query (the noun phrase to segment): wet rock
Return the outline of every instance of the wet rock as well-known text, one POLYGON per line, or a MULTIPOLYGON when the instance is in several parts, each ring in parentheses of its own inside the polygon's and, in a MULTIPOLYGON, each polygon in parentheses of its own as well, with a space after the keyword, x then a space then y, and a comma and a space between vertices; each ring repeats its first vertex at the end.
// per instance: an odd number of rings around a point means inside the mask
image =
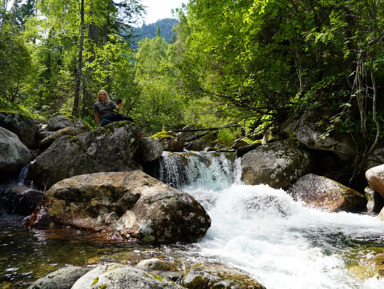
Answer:
POLYGON ((76 281, 72 288, 73 289, 84 289, 107 288, 118 289, 122 288, 129 289, 181 289, 182 287, 174 283, 162 280, 157 276, 155 276, 143 270, 116 263, 111 263, 96 267, 76 281))
POLYGON ((296 200, 301 200, 310 206, 322 209, 331 212, 343 211, 352 212, 359 212, 365 209, 366 203, 364 195, 331 179, 313 174, 307 174, 299 179, 287 192, 296 200))
POLYGON ((33 157, 29 150, 20 140, 18 136, 14 133, 0 126, 0 174, 9 174, 19 172, 23 166, 27 164, 31 161, 33 157))
POLYGON ((274 188, 286 188, 298 179, 303 175, 309 172, 312 165, 310 154, 305 150, 299 148, 293 145, 291 145, 289 141, 282 141, 268 144, 259 147, 245 154, 242 158, 242 178, 245 183, 249 185, 266 184, 274 188))
POLYGON ((370 186, 373 190, 377 192, 383 197, 384 197, 384 165, 380 165, 372 168, 366 171, 365 175, 368 182, 370 186))
POLYGON ((0 206, 9 214, 14 214, 26 216, 31 214, 43 196, 43 192, 38 190, 21 185, 16 185, 11 187, 7 190, 0 196, 1 204, 0 206))
POLYGON ((16 134, 20 139, 23 144, 29 148, 32 148, 34 145, 35 135, 38 128, 33 119, 22 115, 9 112, 0 112, 0 126, 16 134))
POLYGON ((196 264, 187 272, 181 283, 184 287, 194 289, 212 289, 216 288, 227 289, 243 289, 247 288, 260 289, 265 289, 265 287, 244 273, 236 269, 231 269, 224 267, 220 265, 196 264))
POLYGON ((367 206, 366 204, 367 212, 370 213, 379 213, 380 211, 384 206, 384 198, 379 194, 369 187, 368 187, 364 189, 365 195, 365 196, 367 200, 367 206))
POLYGON ((331 132, 327 132, 327 129, 331 124, 328 119, 324 119, 324 115, 328 115, 330 110, 326 107, 319 107, 319 108, 306 111, 301 117, 301 118, 286 124, 283 130, 287 135, 295 137, 298 141, 310 149, 319 150, 323 150, 333 152, 338 155, 341 160, 348 160, 355 156, 356 152, 355 144, 348 134, 341 133, 337 123, 336 126, 331 132))
POLYGON ((203 207, 192 196, 173 188, 149 176, 140 170, 131 172, 120 172, 98 173, 78 176, 60 181, 53 186, 46 192, 42 201, 38 206, 28 223, 29 226, 45 227, 49 226, 66 225, 93 231, 105 231, 109 233, 117 233, 127 238, 132 237, 146 243, 167 243, 179 241, 190 241, 204 236, 210 226, 210 219, 203 207))
POLYGON ((50 147, 37 157, 35 163, 31 165, 29 172, 28 179, 34 180, 34 184, 39 187, 49 187, 60 180, 77 175, 97 172, 120 171, 127 171, 142 168, 134 159, 135 154, 139 146, 138 128, 128 122, 117 122, 109 125, 107 129, 98 129, 88 133, 83 133, 77 136, 63 136, 56 140, 50 147))
POLYGON ((156 258, 151 258, 153 259, 148 259, 140 261, 136 266, 136 268, 142 269, 145 270, 168 270, 170 269, 170 265, 166 263, 166 262, 156 258))
POLYGON ((81 277, 87 273, 90 269, 77 266, 70 266, 58 270, 49 274, 46 276, 35 281, 33 285, 32 285, 27 289, 71 289, 75 282, 81 277))

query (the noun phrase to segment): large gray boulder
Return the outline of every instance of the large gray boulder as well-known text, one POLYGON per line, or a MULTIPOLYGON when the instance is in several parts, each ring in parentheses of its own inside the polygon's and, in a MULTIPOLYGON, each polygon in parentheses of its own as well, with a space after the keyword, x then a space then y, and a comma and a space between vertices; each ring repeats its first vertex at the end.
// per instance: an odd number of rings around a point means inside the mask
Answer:
POLYGON ((137 127, 127 122, 118 122, 110 125, 105 129, 98 129, 88 133, 83 133, 77 136, 63 136, 53 142, 51 146, 36 158, 35 163, 30 167, 28 179, 34 180, 36 185, 40 187, 50 187, 55 183, 63 179, 77 175, 98 172, 121 171, 126 171, 141 168, 134 159, 135 154, 139 146, 139 137, 137 127))
POLYGON ((102 265, 95 268, 77 280, 71 289, 94 289, 98 288, 119 289, 123 288, 126 289, 181 289, 184 288, 174 283, 163 280, 159 280, 160 278, 140 269, 129 266, 116 263, 110 263, 108 264, 102 265))
POLYGON ((14 133, 0 126, 0 174, 10 174, 20 172, 21 168, 27 164, 31 161, 33 157, 29 150, 20 140, 18 136, 14 133))
POLYGON ((32 148, 34 145, 35 135, 38 129, 38 127, 32 118, 19 114, 8 112, 0 112, 0 127, 3 127, 8 130, 16 134, 20 139, 23 144, 29 148, 32 148))
POLYGON ((57 183, 48 190, 32 215, 27 225, 37 227, 44 227, 58 225, 65 225, 95 231, 103 231, 121 235, 126 238, 132 237, 146 243, 167 243, 179 241, 190 241, 204 236, 210 225, 210 218, 202 206, 192 197, 188 194, 171 187, 153 178, 141 171, 133 171, 131 172, 119 172, 99 173, 77 176, 63 180, 57 183))
POLYGON ((274 188, 286 188, 302 176, 310 171, 312 164, 311 156, 307 151, 296 146, 285 140, 286 141, 275 142, 261 146, 243 155, 241 165, 242 163, 242 179, 244 183, 249 185, 266 184, 274 188))
POLYGON ((324 115, 330 114, 326 107, 320 107, 322 108, 313 109, 306 111, 300 118, 293 121, 286 125, 283 131, 290 136, 294 136, 298 141, 310 149, 327 151, 335 153, 342 160, 348 160, 355 156, 356 152, 356 147, 353 141, 348 134, 342 133, 340 132, 340 128, 338 124, 331 124, 328 119, 324 119, 324 115), (331 125, 335 126, 333 130, 329 132, 327 130, 331 125))
POLYGON ((366 206, 366 200, 364 195, 331 179, 313 174, 307 174, 299 179, 287 192, 295 199, 303 201, 310 206, 331 212, 343 211, 352 212, 360 212, 364 210, 366 206))

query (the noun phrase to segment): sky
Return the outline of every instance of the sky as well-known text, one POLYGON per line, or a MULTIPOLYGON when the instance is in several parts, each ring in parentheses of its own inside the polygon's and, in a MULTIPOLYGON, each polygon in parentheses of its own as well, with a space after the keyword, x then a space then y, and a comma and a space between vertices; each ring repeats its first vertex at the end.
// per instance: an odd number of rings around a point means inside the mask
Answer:
POLYGON ((150 24, 155 22, 160 19, 167 18, 173 18, 171 11, 172 9, 179 8, 181 7, 182 3, 186 3, 189 1, 187 0, 142 0, 142 4, 148 8, 146 8, 147 12, 147 13, 145 17, 145 22, 146 24, 150 24))

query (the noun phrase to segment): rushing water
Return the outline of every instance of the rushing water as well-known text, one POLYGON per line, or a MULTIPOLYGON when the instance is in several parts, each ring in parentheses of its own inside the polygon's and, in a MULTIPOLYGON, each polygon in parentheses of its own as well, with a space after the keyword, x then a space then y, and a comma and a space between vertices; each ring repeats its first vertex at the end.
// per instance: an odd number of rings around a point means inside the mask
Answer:
MULTIPOLYGON (((282 190, 276 190, 264 185, 250 186, 242 184, 239 177, 240 169, 238 161, 233 164, 224 160, 222 156, 213 161, 211 166, 203 168, 195 160, 208 157, 197 154, 189 157, 195 159, 185 165, 184 174, 187 181, 181 188, 191 194, 204 205, 212 219, 212 225, 206 237, 190 248, 190 256, 199 256, 216 259, 221 262, 244 270, 269 289, 294 288, 312 289, 319 288, 345 289, 350 288, 373 289, 384 288, 384 279, 378 279, 374 276, 369 278, 375 273, 376 263, 384 262, 384 223, 374 216, 346 213, 328 213, 306 207, 301 202, 296 202, 282 190), (196 169, 206 172, 196 175, 196 169), (232 176, 225 181, 226 176, 232 176)), ((167 154, 162 165, 170 170, 175 167, 178 158, 185 163, 179 155, 167 154)), ((176 175, 179 171, 174 171, 169 175, 176 175)))
POLYGON ((376 271, 376 263, 384 262, 384 224, 375 216, 345 213, 328 213, 308 208, 301 203, 295 201, 282 190, 276 190, 264 185, 250 186, 242 184, 240 180, 241 170, 239 160, 234 161, 230 154, 204 153, 164 153, 159 174, 162 180, 191 194, 205 207, 212 220, 212 225, 205 237, 199 241, 190 245, 154 246, 140 246, 120 240, 106 240, 97 234, 65 229, 35 230, 28 230, 22 227, 22 217, 3 215, 0 219, 0 288, 27 288, 32 281, 69 264, 76 265, 94 264, 119 260, 134 264, 143 259, 160 256, 174 261, 179 257, 191 262, 205 262, 216 261, 245 271, 269 289, 325 289, 375 289, 384 288, 384 279, 377 279, 374 275, 376 271))

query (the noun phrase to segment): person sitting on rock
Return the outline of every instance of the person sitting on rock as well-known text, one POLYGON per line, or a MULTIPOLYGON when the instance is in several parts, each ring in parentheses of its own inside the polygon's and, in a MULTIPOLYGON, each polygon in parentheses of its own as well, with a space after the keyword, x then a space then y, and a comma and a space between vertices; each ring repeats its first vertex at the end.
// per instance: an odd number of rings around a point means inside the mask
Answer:
POLYGON ((108 93, 104 90, 100 90, 98 97, 98 101, 94 105, 95 120, 98 127, 103 126, 111 122, 126 120, 133 122, 132 118, 128 116, 124 116, 116 112, 115 110, 119 111, 123 102, 120 98, 117 102, 117 104, 113 101, 109 99, 108 93))

